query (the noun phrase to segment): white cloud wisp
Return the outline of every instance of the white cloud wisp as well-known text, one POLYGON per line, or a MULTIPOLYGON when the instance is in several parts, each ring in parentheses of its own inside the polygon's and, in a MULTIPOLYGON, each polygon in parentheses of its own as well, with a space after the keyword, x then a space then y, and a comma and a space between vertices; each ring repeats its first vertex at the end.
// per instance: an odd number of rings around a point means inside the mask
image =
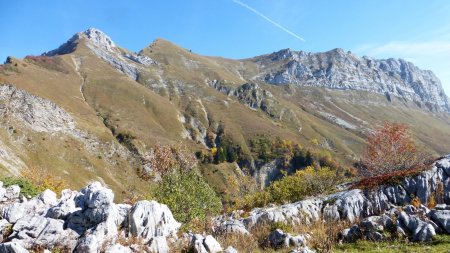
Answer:
POLYGON ((293 32, 276 22, 271 19, 257 10, 246 4, 238 0, 232 0, 233 2, 250 11, 262 18, 288 34, 303 42, 305 42, 307 41, 300 36, 293 32))

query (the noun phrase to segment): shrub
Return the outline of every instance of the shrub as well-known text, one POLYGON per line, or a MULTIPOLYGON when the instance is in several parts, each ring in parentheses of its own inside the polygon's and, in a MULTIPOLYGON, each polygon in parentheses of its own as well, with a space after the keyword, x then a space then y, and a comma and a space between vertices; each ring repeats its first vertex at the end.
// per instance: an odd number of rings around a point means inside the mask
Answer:
POLYGON ((270 203, 277 203, 281 204, 285 203, 298 201, 306 197, 330 192, 334 190, 336 185, 343 181, 342 180, 341 176, 329 168, 325 167, 316 169, 310 166, 302 170, 299 170, 292 175, 286 175, 280 180, 272 182, 264 191, 251 194, 245 197, 241 203, 237 203, 237 207, 247 209, 264 206, 270 203))
POLYGON ((52 174, 45 170, 41 168, 35 167, 31 167, 22 171, 22 177, 5 177, 0 179, 3 183, 5 188, 12 185, 18 185, 21 189, 21 193, 25 196, 29 196, 33 197, 39 195, 43 191, 47 189, 51 190, 58 194, 64 189, 68 188, 68 184, 61 178, 52 174))
POLYGON ((24 178, 32 183, 41 191, 48 189, 58 194, 60 194, 62 190, 68 188, 68 183, 60 177, 54 175, 50 173, 46 170, 42 168, 35 167, 31 167, 24 170, 22 174, 24 178))
POLYGON ((299 170, 292 175, 286 176, 281 180, 273 182, 268 188, 272 202, 281 203, 298 201, 305 197, 324 193, 333 189, 337 183, 338 178, 335 172, 326 167, 315 169, 310 166, 303 170, 299 170))
MULTIPOLYGON (((222 204, 219 198, 214 191, 195 170, 197 163, 195 156, 189 153, 184 147, 180 146, 176 147, 157 144, 154 150, 153 156, 150 158, 149 162, 154 171, 152 173, 157 173, 161 176, 161 180, 157 182, 155 189, 151 195, 159 202, 166 204, 171 210, 178 221, 184 223, 185 229, 193 229, 198 228, 200 223, 206 226, 207 218, 218 213, 222 210, 222 204)), ((145 179, 152 179, 152 174, 149 172, 140 175, 145 179)))
POLYGON ((0 178, 0 179, 3 183, 3 187, 8 187, 12 185, 16 185, 20 186, 21 190, 21 193, 25 196, 29 196, 34 197, 41 193, 41 191, 39 187, 28 180, 23 178, 3 177, 4 178, 0 178))
POLYGON ((426 159, 426 155, 419 152, 406 125, 394 123, 385 123, 383 127, 375 129, 374 133, 369 136, 367 140, 368 143, 364 151, 363 156, 361 161, 360 172, 363 176, 374 176, 386 174, 402 170, 408 170, 425 164, 426 159))
POLYGON ((201 221, 205 221, 207 217, 217 214, 222 210, 222 205, 220 200, 216 195, 213 189, 194 171, 173 170, 173 171, 164 175, 155 190, 155 198, 160 202, 168 205, 177 220, 184 223, 188 223, 197 219, 201 221))
POLYGON ((139 174, 141 178, 145 180, 149 180, 154 178, 156 174, 163 176, 168 173, 174 170, 183 170, 187 171, 192 169, 197 166, 197 161, 196 157, 188 152, 184 146, 175 146, 161 145, 159 142, 155 147, 152 155, 149 159, 148 162, 152 170, 150 171, 141 171, 139 174))
POLYGON ((39 66, 44 68, 61 72, 68 75, 69 71, 65 68, 67 66, 66 65, 62 59, 58 57, 38 56, 29 55, 25 57, 25 61, 28 62, 33 63, 39 66))

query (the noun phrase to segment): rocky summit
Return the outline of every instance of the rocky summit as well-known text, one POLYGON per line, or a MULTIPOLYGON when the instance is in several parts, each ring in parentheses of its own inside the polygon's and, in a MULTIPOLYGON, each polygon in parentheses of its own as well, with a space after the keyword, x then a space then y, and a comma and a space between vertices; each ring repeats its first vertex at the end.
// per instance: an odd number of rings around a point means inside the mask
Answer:
POLYGON ((430 71, 420 69, 413 64, 402 59, 388 59, 384 60, 374 59, 366 56, 360 57, 339 48, 327 52, 319 53, 297 52, 287 49, 271 54, 252 58, 262 72, 253 78, 272 84, 280 85, 293 84, 303 86, 312 86, 346 90, 362 90, 386 95, 388 100, 392 95, 403 99, 410 100, 429 108, 430 110, 450 112, 449 101, 438 78, 430 71))

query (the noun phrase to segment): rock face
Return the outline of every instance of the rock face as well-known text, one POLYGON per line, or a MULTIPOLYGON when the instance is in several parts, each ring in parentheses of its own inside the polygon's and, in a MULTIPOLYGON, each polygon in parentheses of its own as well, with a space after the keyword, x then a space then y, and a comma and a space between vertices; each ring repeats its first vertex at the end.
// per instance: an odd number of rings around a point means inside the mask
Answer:
POLYGON ((303 86, 312 86, 346 90, 360 90, 373 92, 385 95, 389 98, 391 95, 413 101, 433 111, 450 111, 450 103, 442 88, 440 81, 431 71, 420 69, 411 63, 401 59, 376 60, 365 56, 361 58, 349 52, 339 49, 321 53, 309 53, 302 51, 297 52, 286 49, 275 53, 251 59, 259 65, 263 73, 254 78, 276 85, 293 84, 303 86))
POLYGON ((0 114, 3 118, 12 117, 21 121, 25 125, 38 132, 43 132, 54 133, 59 132, 68 133, 74 135, 79 135, 75 129, 75 122, 71 116, 59 106, 49 101, 31 94, 23 90, 17 88, 11 85, 0 85, 0 114))
POLYGON ((156 252, 169 252, 169 247, 166 238, 175 238, 180 225, 173 217, 168 207, 153 201, 141 201, 132 206, 124 204, 117 204, 113 203, 114 195, 110 189, 104 187, 97 181, 78 191, 62 190, 61 198, 57 199, 56 194, 49 190, 45 191, 38 196, 29 200, 19 195, 20 189, 17 185, 11 186, 6 189, 0 187, 10 195, 0 202, 0 209, 1 213, 0 226, 2 232, 11 227, 11 231, 5 234, 1 233, 0 252, 29 252, 25 249, 38 248, 42 249, 61 250, 72 252, 136 252, 128 247, 119 244, 119 238, 126 242, 132 237, 141 243, 135 246, 139 251, 156 252))
POLYGON ((289 109, 281 105, 281 104, 274 96, 271 92, 263 88, 259 85, 255 83, 246 83, 234 88, 223 84, 217 80, 212 80, 208 85, 223 93, 236 98, 236 99, 250 108, 255 110, 259 109, 265 113, 273 119, 282 120, 293 125, 297 128, 301 127, 300 121, 295 114, 289 109))
POLYGON ((435 162, 429 170, 424 171, 417 175, 405 178, 399 185, 383 185, 371 190, 352 189, 321 197, 317 197, 279 206, 264 208, 258 208, 250 211, 248 217, 238 218, 223 216, 216 219, 217 230, 226 233, 234 233, 245 234, 254 227, 264 224, 270 224, 278 222, 297 224, 307 224, 322 219, 332 222, 338 220, 346 220, 352 223, 358 220, 368 218, 359 225, 343 231, 344 237, 349 241, 363 237, 373 240, 382 240, 381 232, 387 228, 393 226, 393 218, 396 217, 398 230, 415 241, 429 241, 439 230, 448 231, 448 225, 450 221, 450 216, 446 205, 438 205, 435 210, 430 211, 424 206, 417 208, 407 205, 402 213, 394 212, 406 203, 410 203, 412 197, 417 197, 425 206, 432 197, 440 199, 445 203, 450 204, 449 190, 450 186, 450 155, 435 162))

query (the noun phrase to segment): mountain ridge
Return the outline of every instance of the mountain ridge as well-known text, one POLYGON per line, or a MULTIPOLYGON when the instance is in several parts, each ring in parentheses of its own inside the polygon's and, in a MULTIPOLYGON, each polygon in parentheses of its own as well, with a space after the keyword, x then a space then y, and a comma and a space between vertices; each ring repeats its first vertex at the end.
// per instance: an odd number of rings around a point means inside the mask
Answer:
MULTIPOLYGON (((240 78, 250 81, 258 81, 275 85, 295 84, 301 86, 312 86, 348 90, 364 90, 384 95, 389 99, 393 96, 413 101, 421 107, 425 107, 432 111, 441 111, 450 112, 450 102, 442 87, 440 80, 429 70, 423 70, 417 67, 413 63, 400 59, 389 58, 385 59, 376 59, 366 56, 359 57, 341 48, 336 48, 328 51, 315 53, 285 49, 269 54, 233 61, 240 62, 253 62, 260 71, 256 76, 240 78), (275 67, 271 66, 267 67, 268 61, 274 63, 275 67)), ((57 49, 43 53, 44 57, 70 53, 70 50, 74 50, 77 41, 83 38, 88 40, 91 49, 111 64, 116 65, 129 76, 137 80, 139 69, 126 63, 120 58, 125 58, 139 64, 149 65, 157 63, 144 52, 151 50, 152 46, 161 41, 174 47, 180 47, 173 43, 164 39, 156 39, 148 46, 142 49, 137 53, 132 53, 119 48, 108 35, 97 29, 91 28, 83 32, 78 33, 57 49), (115 53, 116 58, 111 57, 109 53, 115 53)))
MULTIPOLYGON (((303 85, 303 76, 291 75, 292 79, 300 82, 274 84, 266 81, 265 77, 289 70, 288 63, 300 66, 308 55, 286 50, 249 59, 237 60, 200 55, 164 39, 157 40, 136 53, 121 47, 99 29, 90 29, 73 36, 59 48, 46 52, 41 56, 29 56, 22 59, 10 58, 6 64, 0 66, 0 84, 10 85, 32 96, 44 99, 58 106, 72 118, 75 130, 85 134, 80 139, 63 132, 49 130, 41 133, 19 121, 27 116, 27 110, 7 111, 0 127, 0 151, 10 154, 10 162, 4 172, 12 171, 16 174, 27 167, 39 166, 74 182, 74 187, 83 185, 93 178, 104 182, 116 190, 126 192, 128 187, 139 187, 145 190, 147 182, 138 179, 138 173, 150 169, 149 159, 156 144, 169 145, 181 144, 210 162, 200 165, 200 169, 211 185, 216 185, 218 191, 223 192, 223 178, 233 178, 240 183, 243 172, 252 174, 264 166, 262 173, 273 173, 270 161, 261 161, 252 143, 259 140, 271 141, 286 140, 333 155, 344 164, 350 166, 357 161, 365 142, 365 137, 383 121, 395 121, 409 125, 418 143, 437 155, 448 153, 447 144, 450 140, 450 116, 445 109, 445 103, 430 107, 404 97, 361 90, 332 89, 324 85, 311 86, 303 85), (219 148, 226 143, 239 152, 239 160, 234 164, 216 164, 210 159, 213 148, 219 148), (87 143, 93 148, 85 149, 87 143)), ((339 48, 329 53, 341 57, 332 64, 344 64, 347 53, 339 48)), ((8 106, 8 91, 0 89, 0 106, 8 106)), ((319 71, 322 67, 316 60, 332 58, 323 53, 310 61, 319 71)), ((332 78, 344 77, 337 65, 332 78)), ((45 114, 53 114, 53 110, 47 110, 45 114)))

